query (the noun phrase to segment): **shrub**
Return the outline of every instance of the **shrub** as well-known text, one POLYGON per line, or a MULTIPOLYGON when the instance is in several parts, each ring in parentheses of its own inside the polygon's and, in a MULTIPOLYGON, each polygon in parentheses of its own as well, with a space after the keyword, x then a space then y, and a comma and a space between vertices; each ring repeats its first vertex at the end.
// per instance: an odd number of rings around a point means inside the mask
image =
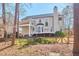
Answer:
POLYGON ((56 31, 58 32, 55 32, 55 35, 58 37, 62 37, 66 36, 64 32, 60 31, 56 31))
POLYGON ((27 45, 28 44, 27 39, 17 39, 15 42, 16 45, 21 45, 19 46, 27 45))
POLYGON ((36 38, 34 41, 41 44, 44 44, 44 39, 42 38, 36 38))
POLYGON ((27 40, 28 45, 34 45, 38 43, 33 40, 29 39, 30 40, 27 40))
POLYGON ((29 45, 42 44, 49 44, 56 43, 58 42, 54 39, 46 38, 42 37, 44 38, 38 37, 40 38, 28 39, 18 39, 16 40, 16 44, 22 46, 29 45))
POLYGON ((56 43, 58 41, 51 39, 42 38, 38 38, 34 40, 36 42, 40 44, 47 44, 56 43))

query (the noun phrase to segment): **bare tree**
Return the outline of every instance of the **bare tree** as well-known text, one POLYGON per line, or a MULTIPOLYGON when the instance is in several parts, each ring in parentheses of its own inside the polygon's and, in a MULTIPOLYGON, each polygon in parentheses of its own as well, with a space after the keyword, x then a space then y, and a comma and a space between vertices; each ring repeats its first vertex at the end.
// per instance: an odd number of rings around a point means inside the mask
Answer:
POLYGON ((65 19, 64 22, 65 20, 64 24, 65 22, 65 27, 68 31, 67 35, 68 33, 68 44, 69 42, 70 32, 72 24, 73 14, 73 12, 72 5, 70 6, 66 6, 66 8, 64 8, 63 13, 65 19))
POLYGON ((16 20, 17 24, 17 34, 16 35, 18 39, 19 37, 19 2, 17 5, 18 9, 17 7, 17 22, 16 20))
POLYGON ((27 12, 26 8, 30 8, 28 7, 32 5, 31 4, 27 4, 23 3, 23 4, 18 3, 18 9, 17 7, 18 12, 17 25, 17 30, 16 37, 19 38, 19 24, 20 18, 19 20, 20 16, 21 16, 21 17, 26 14, 26 10, 27 12))
POLYGON ((4 39, 8 38, 7 37, 6 25, 6 21, 5 12, 5 3, 2 3, 2 16, 3 20, 4 32, 4 39))
POLYGON ((16 35, 16 21, 18 18, 18 9, 19 5, 20 4, 16 3, 15 8, 15 14, 14 23, 13 32, 13 36, 12 45, 16 44, 15 43, 16 35))
MULTIPOLYGON (((26 4, 22 4, 16 3, 15 6, 15 14, 14 23, 13 32, 13 36, 12 45, 14 45, 16 37, 16 34, 18 38, 19 36, 19 19, 21 15, 23 18, 23 14, 24 16, 26 12, 26 8, 24 8, 28 6, 26 4), (18 31, 16 31, 16 30, 17 30, 18 31), (17 35, 16 33, 17 32, 17 35)), ((31 5, 31 4, 30 3, 30 5, 31 5)))

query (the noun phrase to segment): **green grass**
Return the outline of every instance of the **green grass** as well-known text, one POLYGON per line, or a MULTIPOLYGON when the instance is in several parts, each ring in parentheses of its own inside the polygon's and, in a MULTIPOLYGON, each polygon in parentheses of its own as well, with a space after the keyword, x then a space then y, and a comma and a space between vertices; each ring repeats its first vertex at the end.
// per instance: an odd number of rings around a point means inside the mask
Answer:
POLYGON ((43 37, 43 39, 47 40, 51 43, 56 43, 56 41, 57 43, 56 38, 52 37, 43 37))
POLYGON ((21 45, 22 46, 28 44, 28 43, 27 39, 16 39, 15 44, 17 45, 21 45))
POLYGON ((50 44, 57 43, 56 38, 52 37, 38 37, 40 38, 30 39, 16 39, 15 44, 21 46, 26 45, 30 45, 43 44, 50 44))

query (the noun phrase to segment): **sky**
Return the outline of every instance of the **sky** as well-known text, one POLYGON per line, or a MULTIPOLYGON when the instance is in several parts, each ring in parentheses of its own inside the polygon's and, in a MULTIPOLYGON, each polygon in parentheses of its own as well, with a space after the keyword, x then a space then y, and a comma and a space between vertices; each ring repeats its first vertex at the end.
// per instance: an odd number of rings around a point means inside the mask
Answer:
MULTIPOLYGON (((61 12, 63 9, 64 8, 68 5, 69 5, 71 4, 63 3, 35 3, 31 4, 31 7, 29 8, 27 8, 26 16, 25 14, 23 17, 34 15, 44 14, 49 13, 53 13, 53 10, 54 6, 57 6, 59 11, 61 12)), ((21 18, 22 18, 22 17, 21 16, 21 18)))
MULTIPOLYGON (((58 11, 61 12, 62 12, 62 11, 66 6, 71 5, 73 4, 65 3, 36 3, 26 4, 25 2, 25 5, 21 4, 20 5, 20 11, 21 15, 20 16, 20 20, 28 16, 37 15, 51 13, 53 13, 53 9, 55 5, 56 6, 58 7, 58 11), (26 5, 27 5, 27 6, 26 7, 26 5), (22 9, 22 10, 21 11, 21 9, 22 9)), ((15 11, 14 13, 15 9, 15 4, 10 3, 9 5, 11 5, 10 8, 6 8, 6 10, 11 11, 14 15, 15 11)), ((2 9, 1 7, 0 9, 0 15, 2 10, 2 9)), ((1 5, 0 3, 0 8, 1 6, 1 5)))
MULTIPOLYGON (((54 6, 57 6, 59 11, 61 12, 63 10, 63 8, 65 8, 67 5, 70 5, 69 3, 31 3, 31 4, 27 4, 28 7, 23 7, 23 5, 21 5, 20 9, 25 10, 24 12, 21 11, 20 19, 21 19, 27 16, 32 16, 32 15, 47 14, 47 13, 53 13, 53 8, 54 8, 54 6)), ((10 4, 12 8, 8 9, 6 8, 8 11, 11 10, 12 13, 14 13, 15 8, 14 8, 14 4, 12 4, 10 3, 10 4)), ((0 8, 0 15, 2 10, 2 8, 0 8)), ((1 5, 1 4, 0 4, 1 5)), ((1 7, 1 6, 0 6, 1 7)))

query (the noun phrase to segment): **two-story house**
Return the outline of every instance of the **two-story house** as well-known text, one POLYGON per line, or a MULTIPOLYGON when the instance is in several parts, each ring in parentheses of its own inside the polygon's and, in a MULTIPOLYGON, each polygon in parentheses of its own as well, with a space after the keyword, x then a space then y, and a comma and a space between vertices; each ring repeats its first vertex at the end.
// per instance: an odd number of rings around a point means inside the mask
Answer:
POLYGON ((20 22, 20 26, 22 29, 22 33, 23 35, 27 35, 31 36, 36 35, 40 36, 41 35, 48 35, 46 36, 55 34, 56 31, 63 31, 64 29, 64 18, 62 14, 59 13, 61 12, 59 12, 57 7, 55 6, 53 10, 53 13, 43 14, 38 15, 28 16, 22 19, 21 24, 20 22))

